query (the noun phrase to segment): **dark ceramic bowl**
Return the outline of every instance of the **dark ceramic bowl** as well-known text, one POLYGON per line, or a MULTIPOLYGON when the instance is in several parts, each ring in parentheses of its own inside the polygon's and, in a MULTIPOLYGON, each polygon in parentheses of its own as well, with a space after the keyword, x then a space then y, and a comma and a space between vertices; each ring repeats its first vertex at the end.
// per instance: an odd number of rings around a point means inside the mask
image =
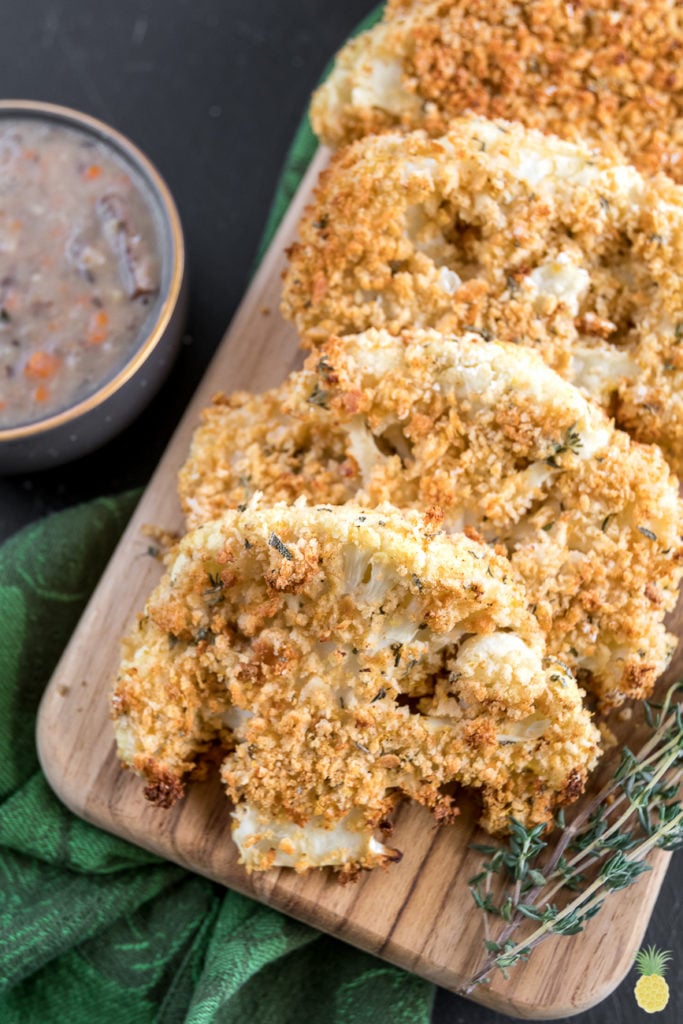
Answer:
POLYGON ((96 119, 71 109, 35 101, 0 101, 0 120, 36 118, 43 122, 59 123, 90 135, 110 149, 118 159, 126 164, 151 213, 156 231, 160 273, 160 289, 151 320, 146 323, 125 364, 85 397, 63 410, 41 419, 14 427, 0 427, 0 473, 30 472, 63 464, 99 447, 128 425, 142 410, 159 388, 170 369, 182 336, 186 311, 185 249, 181 224, 176 207, 168 188, 154 167, 141 151, 117 131, 96 119))

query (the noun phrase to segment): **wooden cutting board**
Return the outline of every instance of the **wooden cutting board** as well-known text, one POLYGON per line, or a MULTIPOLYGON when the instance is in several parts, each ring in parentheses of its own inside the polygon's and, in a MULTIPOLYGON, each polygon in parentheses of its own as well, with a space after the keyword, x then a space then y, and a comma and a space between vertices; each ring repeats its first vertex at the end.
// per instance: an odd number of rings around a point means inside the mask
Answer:
MULTIPOLYGON (((327 871, 300 876, 286 869, 248 876, 238 863, 229 828, 229 806, 216 778, 189 786, 185 799, 166 812, 144 801, 141 781, 119 767, 114 750, 112 725, 108 717, 108 696, 119 658, 119 641, 162 573, 158 562, 146 553, 150 543, 141 528, 151 523, 176 532, 183 526, 174 483, 201 411, 216 390, 248 389, 257 392, 279 383, 302 359, 295 334, 278 313, 284 249, 295 236, 298 220, 327 154, 319 151, 232 324, 145 493, 45 692, 38 719, 38 748, 43 768, 52 787, 69 808, 90 822, 452 990, 458 990, 480 965, 483 949, 482 919, 468 891, 467 880, 479 869, 480 855, 468 849, 477 832, 467 808, 454 825, 438 827, 421 807, 401 807, 392 843, 405 853, 400 864, 364 875, 357 883, 343 886, 327 871)), ((631 888, 613 896, 583 934, 550 939, 534 952, 529 963, 516 967, 507 982, 498 975, 492 984, 475 988, 470 997, 502 1012, 519 1017, 548 1020, 581 1012, 606 997, 627 974, 643 936, 670 857, 658 851, 651 860, 653 869, 631 888)), ((680 653, 669 675, 681 676, 683 657, 680 653)), ((681 608, 673 622, 683 621, 681 608)))

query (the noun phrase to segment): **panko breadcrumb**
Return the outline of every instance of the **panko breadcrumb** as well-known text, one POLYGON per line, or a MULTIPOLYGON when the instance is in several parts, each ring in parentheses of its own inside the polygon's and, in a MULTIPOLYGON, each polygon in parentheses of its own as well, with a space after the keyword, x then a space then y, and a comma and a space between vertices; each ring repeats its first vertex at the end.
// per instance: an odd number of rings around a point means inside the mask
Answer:
POLYGON ((402 328, 433 327, 445 332, 476 330, 483 341, 495 338, 536 348, 551 367, 592 395, 636 440, 659 443, 675 469, 683 470, 683 192, 663 176, 647 180, 622 161, 597 154, 586 144, 573 144, 512 124, 474 118, 457 120, 442 138, 432 140, 422 132, 367 137, 337 154, 320 180, 312 205, 305 211, 286 273, 282 308, 310 344, 377 326, 397 334, 402 328))
POLYGON ((549 652, 566 663, 606 706, 647 696, 672 655, 676 640, 664 627, 664 614, 672 609, 683 569, 682 512, 677 483, 658 448, 632 442, 601 410, 551 370, 531 350, 495 342, 484 345, 478 337, 446 338, 433 331, 406 332, 400 339, 373 329, 362 335, 330 340, 280 387, 260 397, 219 400, 205 412, 179 479, 181 503, 193 526, 247 500, 255 489, 268 501, 289 500, 296 494, 317 501, 330 480, 329 501, 355 500, 372 505, 386 501, 431 512, 449 530, 474 529, 489 542, 502 544, 525 582, 532 607, 547 635, 549 652), (258 417, 261 409, 278 410, 270 425, 258 417))
POLYGON ((594 0, 589 5, 558 0, 532 0, 516 6, 497 0, 388 0, 383 22, 348 43, 337 56, 331 75, 314 96, 311 111, 313 127, 326 144, 336 147, 369 133, 395 127, 424 129, 440 135, 455 116, 471 113, 494 118, 501 117, 568 138, 578 137, 616 143, 645 174, 663 170, 683 184, 683 6, 666 0, 594 0))
POLYGON ((398 856, 373 836, 401 796, 411 797, 430 808, 441 821, 456 814, 452 784, 478 788, 483 802, 482 824, 494 832, 505 828, 511 814, 526 824, 548 820, 554 806, 578 797, 597 755, 599 738, 572 675, 554 659, 546 660, 543 633, 528 610, 525 590, 506 558, 475 538, 442 533, 434 517, 385 505, 372 512, 356 505, 260 507, 257 498, 244 512, 231 511, 185 536, 171 557, 168 572, 146 604, 145 616, 126 642, 125 662, 113 696, 121 759, 153 782, 162 777, 179 796, 194 718, 177 725, 175 707, 196 705, 192 689, 223 687, 223 701, 202 724, 197 737, 205 743, 207 723, 231 731, 233 748, 224 761, 221 775, 235 806, 235 834, 243 862, 252 870, 285 863, 302 870, 312 866, 369 867, 398 856), (175 666, 180 698, 158 685, 156 669, 179 649, 183 652, 175 666), (139 701, 150 706, 149 717, 129 714, 139 701), (170 639, 167 647, 153 645, 162 634, 170 639))

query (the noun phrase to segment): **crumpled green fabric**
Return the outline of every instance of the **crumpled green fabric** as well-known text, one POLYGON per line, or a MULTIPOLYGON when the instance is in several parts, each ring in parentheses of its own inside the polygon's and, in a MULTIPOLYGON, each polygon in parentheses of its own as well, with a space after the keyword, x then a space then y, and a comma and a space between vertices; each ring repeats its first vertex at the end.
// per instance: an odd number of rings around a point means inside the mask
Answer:
MULTIPOLYGON (((140 495, 136 492, 93 502, 41 520, 0 547, 0 1021, 4 1024, 246 1024, 380 1024, 427 1024, 435 991, 430 984, 90 826, 70 813, 51 792, 38 765, 34 735, 36 711, 44 687, 140 495)), ((308 124, 304 122, 291 149, 272 210, 263 249, 267 246, 316 145, 308 124)))

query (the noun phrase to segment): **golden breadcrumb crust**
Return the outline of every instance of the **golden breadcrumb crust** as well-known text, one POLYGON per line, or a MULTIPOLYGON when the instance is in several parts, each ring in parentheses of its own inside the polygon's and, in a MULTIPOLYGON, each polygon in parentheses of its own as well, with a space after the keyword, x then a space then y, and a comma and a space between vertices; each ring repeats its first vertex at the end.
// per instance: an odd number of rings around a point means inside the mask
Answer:
POLYGON ((213 673, 205 655, 207 643, 201 636, 190 646, 156 623, 152 617, 145 614, 138 616, 135 626, 123 641, 122 657, 111 700, 118 750, 123 762, 147 780, 145 794, 152 802, 165 807, 171 806, 183 793, 182 778, 194 769, 199 754, 206 755, 215 746, 224 749, 232 744, 232 736, 223 719, 228 704, 223 680, 213 673))
POLYGON ((648 180, 617 159, 515 125, 474 118, 455 121, 444 138, 431 139, 422 132, 367 137, 335 155, 303 217, 285 278, 282 309, 311 346, 334 334, 344 335, 376 327, 398 333, 402 328, 434 327, 446 333, 476 328, 483 340, 495 338, 536 348, 551 367, 592 395, 638 440, 660 444, 675 469, 683 470, 683 192, 663 176, 648 180))
POLYGON ((683 184, 683 6, 666 0, 594 0, 569 4, 558 0, 532 0, 518 6, 495 0, 389 0, 383 22, 350 42, 338 53, 332 74, 314 95, 311 112, 314 128, 324 142, 335 147, 369 133, 395 127, 424 129, 440 135, 455 116, 471 113, 493 118, 501 117, 568 138, 579 136, 599 141, 612 140, 645 174, 663 170, 683 184))
POLYGON ((673 608, 683 568, 682 513, 677 484, 658 448, 634 443, 571 385, 559 378, 531 350, 495 342, 484 344, 477 337, 445 338, 432 331, 407 332, 400 339, 372 329, 363 335, 333 339, 309 358, 304 369, 264 396, 220 399, 205 411, 179 479, 181 502, 192 526, 243 503, 257 490, 270 502, 300 497, 319 502, 329 481, 328 500, 418 507, 451 530, 474 529, 490 542, 502 544, 526 584, 531 605, 547 635, 549 651, 572 667, 606 706, 647 695, 670 659, 676 642, 663 625, 664 614, 673 608), (263 413, 278 410, 269 425, 263 413))
POLYGON ((571 675, 553 660, 545 661, 543 635, 528 609, 524 588, 506 558, 475 538, 445 535, 433 517, 385 506, 369 512, 356 505, 307 507, 302 503, 262 508, 254 501, 244 512, 231 511, 185 536, 170 557, 168 572, 149 599, 144 617, 127 639, 112 703, 121 759, 149 779, 153 799, 156 779, 166 779, 166 791, 178 794, 193 751, 230 728, 233 747, 221 770, 230 797, 274 821, 335 824, 360 808, 367 828, 378 827, 401 794, 420 801, 443 819, 455 814, 450 787, 456 782, 481 791, 485 828, 503 830, 511 814, 527 823, 547 820, 554 806, 579 795, 597 755, 599 738, 571 675), (167 673, 176 681, 176 694, 163 683, 167 673))

